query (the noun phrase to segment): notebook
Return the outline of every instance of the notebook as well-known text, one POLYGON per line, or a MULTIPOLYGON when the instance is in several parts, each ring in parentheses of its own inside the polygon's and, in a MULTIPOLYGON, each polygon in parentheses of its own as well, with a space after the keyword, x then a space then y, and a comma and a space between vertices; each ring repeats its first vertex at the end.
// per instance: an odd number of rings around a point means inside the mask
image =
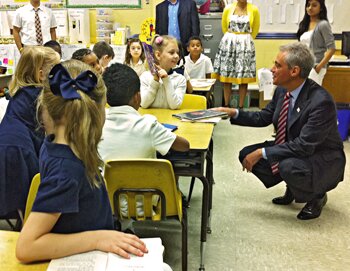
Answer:
POLYGON ((215 111, 211 110, 198 110, 196 111, 188 112, 186 113, 174 114, 171 116, 181 119, 186 119, 194 121, 208 118, 219 117, 227 117, 227 114, 224 112, 215 111))
POLYGON ((145 55, 149 68, 149 69, 152 74, 153 75, 157 75, 158 73, 157 67, 156 67, 154 58, 152 46, 147 44, 148 43, 142 42, 143 50, 144 48, 145 55))
POLYGON ((162 123, 163 126, 168 129, 172 131, 174 131, 178 129, 178 126, 170 124, 164 123, 162 123))

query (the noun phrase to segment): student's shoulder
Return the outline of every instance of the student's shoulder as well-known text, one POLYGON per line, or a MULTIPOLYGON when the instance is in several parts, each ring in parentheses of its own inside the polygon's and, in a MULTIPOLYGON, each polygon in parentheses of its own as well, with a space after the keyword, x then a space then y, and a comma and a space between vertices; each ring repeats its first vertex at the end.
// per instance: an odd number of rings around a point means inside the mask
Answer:
POLYGON ((204 59, 202 60, 207 62, 210 61, 211 63, 211 59, 206 55, 202 53, 201 55, 201 59, 204 59))
POLYGON ((322 29, 326 28, 330 28, 331 27, 329 21, 325 20, 320 20, 318 24, 318 28, 322 29))
POLYGON ((148 80, 153 79, 153 75, 152 74, 149 70, 145 70, 140 76, 140 80, 142 81, 143 80, 148 80))

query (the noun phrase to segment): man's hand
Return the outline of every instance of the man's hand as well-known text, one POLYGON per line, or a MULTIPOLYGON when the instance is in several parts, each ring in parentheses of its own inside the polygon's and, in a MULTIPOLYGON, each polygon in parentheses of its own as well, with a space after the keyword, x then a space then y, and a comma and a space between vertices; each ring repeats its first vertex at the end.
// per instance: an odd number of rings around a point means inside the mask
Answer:
POLYGON ((237 110, 237 109, 225 107, 218 107, 216 108, 211 108, 210 110, 222 112, 227 113, 228 116, 231 117, 235 117, 237 113, 236 114, 237 110))
POLYGON ((244 159, 242 163, 243 167, 243 171, 246 170, 248 171, 246 172, 252 172, 252 169, 257 162, 263 157, 262 154, 262 149, 258 149, 253 152, 248 154, 244 159))

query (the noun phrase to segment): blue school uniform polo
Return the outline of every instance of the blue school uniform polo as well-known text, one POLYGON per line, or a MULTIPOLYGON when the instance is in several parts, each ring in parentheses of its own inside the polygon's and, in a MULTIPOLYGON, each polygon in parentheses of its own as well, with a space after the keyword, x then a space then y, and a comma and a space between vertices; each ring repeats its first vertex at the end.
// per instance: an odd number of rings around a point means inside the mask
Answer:
POLYGON ((106 229, 110 230, 114 229, 112 213, 105 185, 104 182, 99 188, 91 186, 86 176, 85 167, 82 162, 74 154, 68 145, 59 144, 53 143, 54 135, 46 137, 40 152, 40 163, 41 183, 32 210, 36 212, 51 213, 62 213, 51 232, 58 233, 75 233, 84 231, 106 229))
POLYGON ((42 89, 31 85, 18 90, 15 96, 10 100, 4 117, 0 125, 0 217, 19 209, 24 211, 27 196, 32 178, 35 174, 39 172, 39 163, 38 159, 40 148, 44 138, 44 133, 42 129, 38 129, 36 118, 36 105, 37 99, 42 89))

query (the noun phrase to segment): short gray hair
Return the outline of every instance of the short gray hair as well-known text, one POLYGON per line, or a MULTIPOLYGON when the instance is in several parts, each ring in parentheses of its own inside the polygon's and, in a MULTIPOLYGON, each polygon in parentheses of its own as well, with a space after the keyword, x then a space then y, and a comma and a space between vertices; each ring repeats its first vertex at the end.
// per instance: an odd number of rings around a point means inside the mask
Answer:
POLYGON ((280 48, 279 48, 281 52, 287 52, 287 54, 285 60, 287 64, 290 69, 295 66, 299 66, 300 68, 300 77, 303 78, 308 78, 310 72, 314 66, 315 64, 315 58, 313 54, 308 47, 308 46, 300 42, 297 42, 289 44, 280 46, 280 48))

